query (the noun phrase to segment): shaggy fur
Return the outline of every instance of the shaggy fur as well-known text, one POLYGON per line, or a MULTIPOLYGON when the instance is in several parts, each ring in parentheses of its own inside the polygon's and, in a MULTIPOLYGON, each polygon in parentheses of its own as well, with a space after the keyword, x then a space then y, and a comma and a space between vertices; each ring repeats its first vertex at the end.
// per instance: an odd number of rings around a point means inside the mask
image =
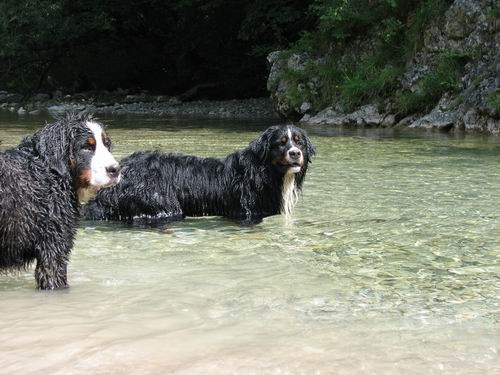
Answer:
POLYGON ((161 153, 157 151, 137 152, 122 160, 122 182, 114 187, 100 191, 94 201, 83 207, 85 219, 100 220, 104 219, 129 221, 140 219, 149 221, 157 219, 168 220, 177 220, 187 216, 225 216, 242 222, 253 223, 260 221, 264 217, 277 214, 281 212, 290 214, 305 177, 308 166, 315 151, 305 131, 294 126, 271 126, 257 139, 250 143, 249 147, 231 154, 221 159, 161 153))
POLYGON ((109 153, 110 144, 106 135, 102 131, 102 141, 93 139, 95 134, 88 128, 89 121, 98 126, 90 117, 70 115, 60 120, 46 126, 31 136, 26 137, 17 148, 0 152, 0 271, 4 270, 25 268, 36 260, 35 279, 40 289, 52 289, 67 286, 67 264, 73 244, 78 219, 79 197, 90 196, 88 193, 106 185, 113 184, 119 181, 119 166, 109 153), (96 183, 96 176, 103 172, 99 169, 104 167, 106 176, 96 183), (100 144, 104 150, 99 152, 100 157, 96 159, 96 148, 100 144))

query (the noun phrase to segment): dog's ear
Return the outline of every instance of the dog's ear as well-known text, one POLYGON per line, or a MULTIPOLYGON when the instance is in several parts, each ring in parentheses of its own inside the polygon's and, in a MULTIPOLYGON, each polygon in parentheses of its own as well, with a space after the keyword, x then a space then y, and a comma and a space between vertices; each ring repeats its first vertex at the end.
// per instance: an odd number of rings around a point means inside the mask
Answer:
POLYGON ((36 155, 46 163, 50 169, 54 171, 61 176, 67 176, 70 172, 70 161, 72 157, 72 149, 71 144, 74 137, 71 124, 67 124, 61 121, 48 125, 36 133, 31 137, 30 142, 36 155))
POLYGON ((302 137, 304 141, 307 154, 307 162, 311 162, 312 158, 316 155, 316 150, 314 146, 311 142, 306 132, 302 130, 303 136, 304 137, 302 137))
POLYGON ((250 149, 258 158, 261 162, 265 162, 268 158, 271 145, 271 137, 275 127, 272 127, 267 129, 264 133, 262 133, 260 137, 250 143, 250 149))

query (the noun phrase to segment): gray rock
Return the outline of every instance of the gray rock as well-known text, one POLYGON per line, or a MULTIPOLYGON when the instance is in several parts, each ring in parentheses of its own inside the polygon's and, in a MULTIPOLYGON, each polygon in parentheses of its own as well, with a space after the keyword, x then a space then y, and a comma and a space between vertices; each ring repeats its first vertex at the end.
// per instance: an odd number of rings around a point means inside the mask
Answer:
POLYGON ((268 90, 271 90, 271 87, 277 79, 279 73, 282 68, 282 64, 283 62, 281 58, 281 51, 273 51, 275 52, 272 52, 267 56, 267 60, 270 67, 270 70, 268 78, 268 82, 267 84, 268 90))
POLYGON ((385 127, 393 127, 396 123, 396 116, 392 114, 388 114, 384 116, 380 124, 380 126, 385 127))
POLYGON ((62 104, 50 106, 47 109, 51 115, 58 115, 73 111, 74 112, 78 112, 82 111, 86 109, 86 106, 82 105, 73 104, 69 103, 70 104, 62 104))
MULTIPOLYGON (((496 4, 490 0, 455 0, 449 7, 442 19, 436 19, 426 30, 423 36, 423 46, 408 63, 401 81, 403 89, 415 92, 421 89, 420 84, 422 79, 436 67, 441 55, 448 51, 455 51, 469 56, 470 60, 465 66, 458 93, 444 94, 429 113, 420 118, 413 116, 405 118, 398 122, 396 126, 405 126, 446 130, 455 129, 463 129, 467 131, 481 131, 500 134, 498 125, 500 113, 489 104, 491 94, 500 88, 500 24, 491 18, 491 7, 496 4)), ((297 54, 287 55, 283 52, 277 51, 268 55, 270 67, 268 86, 276 111, 289 118, 300 115, 302 123, 340 125, 393 127, 397 121, 395 113, 398 109, 390 100, 385 103, 386 114, 380 114, 375 106, 364 106, 346 115, 338 103, 331 103, 331 107, 320 109, 310 107, 306 95, 317 95, 321 92, 323 83, 313 77, 308 77, 308 81, 299 83, 297 87, 291 87, 292 83, 280 77, 284 68, 298 72, 303 71, 311 60, 307 54, 297 54), (297 109, 291 102, 288 95, 291 89, 304 98, 297 109), (314 110, 320 110, 315 115, 314 110)), ((360 37, 347 46, 338 60, 342 63, 360 59, 374 48, 375 44, 370 42, 370 37, 360 37)), ((320 58, 313 61, 318 64, 326 58, 320 58)))
POLYGON ((17 110, 17 114, 22 116, 23 115, 24 115, 28 112, 22 107, 21 107, 17 110))
POLYGON ((3 91, 1 95, 0 93, 0 102, 4 102, 17 103, 21 101, 22 101, 23 97, 22 95, 13 93, 9 93, 5 91, 3 91))
POLYGON ((491 118, 479 112, 477 108, 472 108, 467 111, 463 117, 463 123, 466 130, 470 131, 474 131, 487 132, 498 135, 500 132, 500 120, 498 119, 491 118))
POLYGON ((384 116, 379 113, 377 108, 373 105, 364 105, 359 110, 352 113, 347 116, 350 123, 358 125, 377 126, 381 124, 384 116))
POLYGON ((342 125, 345 118, 345 116, 336 112, 332 107, 328 107, 323 110, 319 112, 315 116, 307 115, 303 116, 299 122, 309 124, 316 125, 323 124, 334 125, 338 126, 342 125))
POLYGON ((36 101, 45 101, 49 99, 50 99, 50 95, 43 93, 39 93, 35 95, 34 95, 32 99, 36 101))
POLYGON ((415 128, 436 129, 446 131, 451 130, 458 121, 458 117, 457 113, 452 111, 448 112, 441 111, 438 106, 428 114, 420 118, 413 122, 408 126, 411 128, 415 128))
POLYGON ((314 124, 325 124, 335 126, 341 126, 345 125, 354 126, 393 126, 395 123, 395 115, 383 115, 379 113, 377 107, 374 105, 364 105, 358 110, 348 114, 344 114, 335 110, 331 106, 325 109, 313 116, 309 115, 303 116, 300 121, 301 123, 314 124))
POLYGON ((35 110, 31 111, 28 112, 29 115, 40 115, 41 111, 38 109, 35 110))
POLYGON ((300 113, 305 114, 310 111, 311 111, 312 107, 312 104, 309 102, 304 102, 300 107, 300 113))
POLYGON ((169 99, 168 102, 169 105, 179 105, 183 102, 177 97, 173 97, 169 99))
POLYGON ((287 63, 288 68, 295 71, 303 71, 309 59, 309 57, 307 53, 294 53, 288 58, 287 63))
MULTIPOLYGON (((290 119, 298 119, 301 117, 302 113, 299 108, 295 108, 291 102, 287 94, 291 87, 294 83, 282 78, 281 75, 285 66, 288 70, 297 71, 303 71, 305 68, 309 60, 308 54, 304 53, 300 54, 296 53, 287 58, 279 51, 269 53, 267 59, 270 65, 270 70, 267 83, 267 87, 270 92, 273 101, 277 112, 290 119)), ((306 84, 300 83, 297 88, 300 92, 304 92, 306 88, 306 84)))

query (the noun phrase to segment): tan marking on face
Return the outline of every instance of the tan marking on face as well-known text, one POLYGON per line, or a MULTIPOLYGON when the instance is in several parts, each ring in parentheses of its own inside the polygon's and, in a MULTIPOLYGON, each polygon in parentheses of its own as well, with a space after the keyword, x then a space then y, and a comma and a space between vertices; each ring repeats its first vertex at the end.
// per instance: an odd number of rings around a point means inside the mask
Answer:
POLYGON ((88 144, 94 146, 96 143, 96 141, 94 137, 92 136, 90 136, 87 141, 88 144))
POLYGON ((89 201, 95 198, 98 190, 97 188, 89 186, 89 187, 82 188, 78 189, 78 199, 80 204, 85 204, 89 201))
POLYGON ((90 185, 90 183, 92 175, 92 170, 89 168, 85 168, 87 169, 83 169, 78 178, 78 183, 79 187, 85 187, 89 185, 90 185))
POLYGON ((95 197, 98 189, 94 187, 90 186, 91 179, 92 175, 92 171, 89 167, 83 170, 78 177, 77 184, 77 189, 78 199, 80 204, 84 204, 95 197))

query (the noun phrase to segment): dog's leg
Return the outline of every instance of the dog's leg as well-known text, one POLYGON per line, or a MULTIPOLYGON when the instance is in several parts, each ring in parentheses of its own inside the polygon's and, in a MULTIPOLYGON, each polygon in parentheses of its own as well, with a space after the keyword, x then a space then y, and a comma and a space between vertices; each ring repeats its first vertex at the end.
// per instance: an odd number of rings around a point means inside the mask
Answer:
POLYGON ((67 280, 67 256, 58 256, 54 257, 50 256, 39 257, 37 260, 37 264, 35 270, 35 277, 38 289, 47 290, 51 290, 59 288, 64 288, 68 287, 67 280))

